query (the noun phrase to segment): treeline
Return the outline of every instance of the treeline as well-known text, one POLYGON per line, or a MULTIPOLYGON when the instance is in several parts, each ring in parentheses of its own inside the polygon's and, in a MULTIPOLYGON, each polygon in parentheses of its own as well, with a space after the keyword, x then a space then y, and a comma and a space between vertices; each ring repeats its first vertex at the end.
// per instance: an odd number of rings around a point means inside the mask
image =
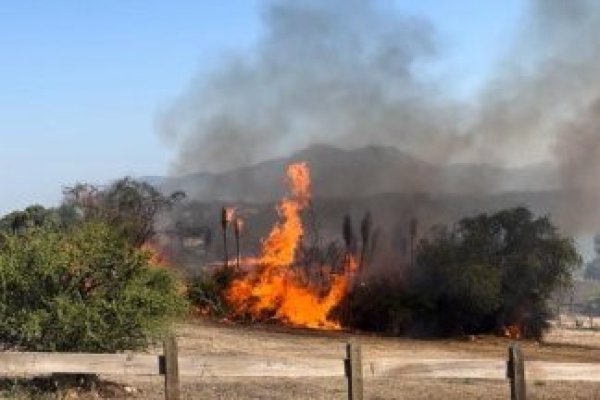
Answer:
POLYGON ((120 350, 144 348, 168 328, 170 320, 186 310, 186 302, 175 277, 170 270, 149 266, 150 254, 139 247, 154 234, 154 219, 159 212, 174 205, 182 197, 180 193, 165 197, 149 185, 125 177, 105 188, 81 183, 65 190, 62 204, 54 209, 35 205, 6 215, 0 219, 0 346, 5 349, 67 351, 111 352, 120 350))

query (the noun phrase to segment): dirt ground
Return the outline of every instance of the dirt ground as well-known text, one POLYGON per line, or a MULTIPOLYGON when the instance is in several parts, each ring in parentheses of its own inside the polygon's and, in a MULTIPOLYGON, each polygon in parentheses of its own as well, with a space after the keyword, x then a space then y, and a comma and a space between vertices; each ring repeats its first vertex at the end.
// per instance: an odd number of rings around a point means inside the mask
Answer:
MULTIPOLYGON (((384 338, 372 335, 301 330, 275 326, 242 326, 206 321, 196 321, 177 327, 180 356, 224 355, 293 358, 338 359, 343 357, 347 340, 360 340, 364 361, 381 358, 411 360, 445 358, 460 358, 469 359, 486 358, 505 359, 509 340, 492 336, 478 337, 474 340, 417 340, 406 338, 384 338)), ((183 399, 346 399, 346 385, 344 378, 308 378, 199 377, 182 379, 183 399)), ((509 387, 506 381, 498 380, 406 378, 392 375, 383 377, 365 377, 365 399, 505 399, 509 397, 509 387)), ((527 361, 588 362, 600 363, 600 331, 564 329, 554 328, 543 343, 521 342, 527 361)), ((528 381, 528 399, 600 399, 600 383, 528 381)), ((136 392, 127 394, 128 398, 163 399, 163 381, 158 378, 129 378, 127 382, 136 392)), ((118 382, 120 377, 105 377, 118 382)))

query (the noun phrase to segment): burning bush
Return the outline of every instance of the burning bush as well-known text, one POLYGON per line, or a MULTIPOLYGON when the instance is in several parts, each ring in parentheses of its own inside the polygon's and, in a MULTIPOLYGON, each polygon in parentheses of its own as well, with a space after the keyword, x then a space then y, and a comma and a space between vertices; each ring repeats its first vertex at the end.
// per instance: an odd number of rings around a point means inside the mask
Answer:
POLYGON ((147 253, 132 246, 120 232, 102 222, 84 222, 63 230, 52 227, 31 227, 17 234, 2 234, 0 245, 0 343, 3 347, 34 350, 112 352, 119 350, 142 348, 153 338, 167 328, 166 322, 184 310, 186 304, 178 294, 174 277, 167 270, 149 267, 147 253))
MULTIPOLYGON (((264 240, 258 257, 243 260, 244 273, 239 269, 239 275, 225 288, 224 297, 232 315, 236 318, 256 320, 273 320, 293 325, 324 329, 339 329, 340 325, 334 311, 347 292, 351 278, 358 264, 352 259, 347 260, 344 270, 333 274, 333 266, 319 265, 318 282, 311 278, 311 265, 302 263, 313 258, 309 256, 313 251, 302 251, 302 239, 305 232, 301 214, 310 204, 310 172, 306 163, 295 163, 288 167, 286 176, 289 187, 289 195, 281 200, 277 208, 279 219, 264 240)), ((220 310, 222 297, 215 295, 214 291, 216 279, 208 279, 201 277, 196 285, 195 295, 200 296, 196 303, 209 305, 220 310)), ((226 213, 224 208, 223 227, 225 231, 227 224, 226 213)), ((225 262, 224 269, 229 268, 225 262)))

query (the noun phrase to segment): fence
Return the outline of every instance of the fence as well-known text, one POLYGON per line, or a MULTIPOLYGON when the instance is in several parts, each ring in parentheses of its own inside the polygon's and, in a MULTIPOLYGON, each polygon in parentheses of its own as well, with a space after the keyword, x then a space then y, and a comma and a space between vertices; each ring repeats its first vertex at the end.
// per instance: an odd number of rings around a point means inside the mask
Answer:
POLYGON ((511 388, 511 400, 526 400, 526 379, 564 381, 587 381, 600 382, 600 364, 584 363, 561 363, 534 361, 525 362, 519 344, 511 344, 508 349, 508 361, 495 359, 431 359, 409 360, 389 359, 363 360, 360 345, 355 342, 347 344, 345 358, 335 359, 299 359, 291 360, 223 355, 192 357, 178 357, 177 342, 173 336, 164 341, 163 355, 135 354, 110 354, 6 352, 0 354, 0 376, 32 376, 54 374, 99 374, 131 376, 135 375, 154 376, 160 375, 165 377, 165 400, 180 400, 179 376, 212 377, 339 377, 344 376, 348 379, 348 400, 363 400, 363 378, 383 376, 393 370, 395 376, 430 378, 460 378, 508 380, 511 388))

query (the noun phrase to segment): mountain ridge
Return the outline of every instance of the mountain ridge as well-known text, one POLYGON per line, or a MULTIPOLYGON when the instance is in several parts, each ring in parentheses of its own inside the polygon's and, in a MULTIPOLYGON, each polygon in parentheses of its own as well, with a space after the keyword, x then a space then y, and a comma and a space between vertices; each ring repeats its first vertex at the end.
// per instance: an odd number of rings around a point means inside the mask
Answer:
POLYGON ((206 201, 252 201, 257 202, 272 201, 280 197, 284 190, 282 179, 286 165, 293 162, 306 161, 312 169, 314 196, 327 197, 369 196, 385 193, 420 193, 471 194, 553 190, 558 187, 555 171, 548 165, 540 164, 517 168, 505 168, 484 164, 434 164, 419 159, 394 147, 372 145, 354 149, 344 149, 322 144, 317 144, 295 152, 289 156, 270 159, 251 165, 216 173, 201 172, 175 177, 146 177, 142 179, 166 192, 184 190, 190 198, 206 201))

